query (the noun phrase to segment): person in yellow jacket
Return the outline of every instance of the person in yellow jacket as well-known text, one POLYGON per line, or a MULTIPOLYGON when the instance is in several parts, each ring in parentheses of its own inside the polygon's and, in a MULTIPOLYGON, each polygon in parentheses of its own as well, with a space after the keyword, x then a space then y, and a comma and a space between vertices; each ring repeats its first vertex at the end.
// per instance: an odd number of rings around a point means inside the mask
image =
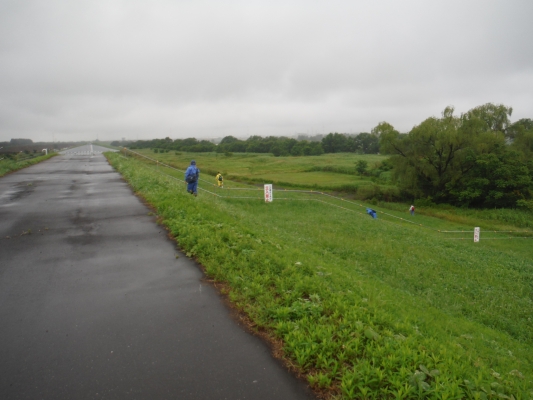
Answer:
POLYGON ((219 188, 223 188, 223 177, 219 171, 218 174, 216 176, 216 180, 219 188))

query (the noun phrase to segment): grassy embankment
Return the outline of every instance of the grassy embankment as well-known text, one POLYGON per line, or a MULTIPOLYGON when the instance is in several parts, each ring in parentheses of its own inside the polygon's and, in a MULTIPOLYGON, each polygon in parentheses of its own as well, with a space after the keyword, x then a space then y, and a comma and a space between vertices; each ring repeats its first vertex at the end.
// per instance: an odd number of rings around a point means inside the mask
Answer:
MULTIPOLYGON (((417 215, 415 225, 382 215, 376 221, 363 214, 364 209, 341 202, 349 211, 310 201, 275 201, 270 204, 253 200, 218 198, 202 191, 196 199, 184 192, 184 184, 137 160, 109 154, 110 161, 124 176, 136 191, 151 203, 185 252, 204 265, 210 277, 228 284, 232 301, 255 322, 257 329, 265 329, 282 342, 285 357, 304 374, 315 389, 344 398, 513 398, 533 398, 533 303, 531 295, 533 284, 533 251, 530 240, 484 241, 474 244, 470 236, 464 241, 444 239, 435 229, 471 229, 472 225, 417 215)), ((500 222, 488 219, 481 224, 485 229, 500 229, 500 222)), ((390 211, 391 215, 405 216, 406 212, 390 211)))
POLYGON ((298 157, 275 157, 270 154, 236 153, 229 157, 223 154, 211 153, 183 153, 179 152, 155 153, 147 149, 134 151, 182 169, 186 169, 191 160, 195 158, 202 171, 214 176, 219 170, 226 179, 250 183, 270 183, 287 188, 299 187, 320 190, 342 191, 348 193, 355 198, 377 198, 392 199, 397 197, 397 189, 388 182, 390 173, 384 171, 380 177, 361 176, 357 174, 355 169, 357 161, 362 160, 367 162, 370 170, 388 157, 377 155, 358 155, 350 153, 326 154, 320 156, 298 157))
MULTIPOLYGON (((389 201, 385 202, 376 201, 388 194, 394 199, 397 189, 390 183, 390 171, 381 172, 379 177, 363 176, 356 174, 355 167, 358 160, 367 161, 369 172, 389 157, 378 155, 359 155, 351 153, 329 154, 313 157, 277 157, 267 154, 259 154, 237 153, 229 158, 223 154, 207 153, 158 153, 145 149, 134 151, 181 169, 185 170, 192 159, 196 159, 203 173, 213 175, 207 179, 213 179, 217 172, 221 171, 225 178, 237 180, 229 184, 237 187, 236 182, 262 183, 272 183, 280 187, 293 188, 305 188, 318 190, 343 192, 346 198, 369 200, 373 198, 372 204, 399 211, 401 216, 408 208, 410 204, 394 204, 389 201)), ((457 208, 444 205, 418 207, 417 213, 462 224, 469 227, 481 223, 483 228, 494 227, 495 222, 499 230, 511 230, 517 227, 533 228, 533 219, 531 211, 505 209, 481 210, 457 208)))
MULTIPOLYGON (((51 154, 34 157, 32 157, 19 161, 15 160, 7 159, 0 160, 0 176, 4 176, 6 174, 35 164, 48 159, 58 154, 56 152, 51 154)), ((2 157, 0 153, 0 158, 2 157)))

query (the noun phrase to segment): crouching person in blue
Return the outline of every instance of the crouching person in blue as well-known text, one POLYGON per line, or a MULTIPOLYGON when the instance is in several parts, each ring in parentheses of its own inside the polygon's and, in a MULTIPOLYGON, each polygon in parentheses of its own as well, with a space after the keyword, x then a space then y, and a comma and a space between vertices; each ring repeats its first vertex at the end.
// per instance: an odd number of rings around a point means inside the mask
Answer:
POLYGON ((187 184, 187 192, 192 194, 197 197, 197 188, 200 171, 196 166, 196 164, 195 160, 192 160, 190 165, 187 169, 185 173, 185 180, 187 184))

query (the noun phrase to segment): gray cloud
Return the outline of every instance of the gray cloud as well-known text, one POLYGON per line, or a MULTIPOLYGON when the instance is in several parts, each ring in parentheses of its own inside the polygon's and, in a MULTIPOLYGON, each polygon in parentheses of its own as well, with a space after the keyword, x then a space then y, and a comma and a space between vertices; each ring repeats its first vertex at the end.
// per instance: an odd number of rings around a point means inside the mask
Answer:
POLYGON ((502 103, 514 107, 513 119, 533 117, 533 52, 529 43, 533 28, 528 19, 533 13, 533 3, 522 1, 381 1, 372 3, 347 1, 164 1, 48 1, 0 0, 0 141, 16 137, 30 137, 36 140, 60 140, 105 138, 202 137, 261 135, 367 131, 384 119, 404 132, 452 103, 459 113, 486 102, 502 103))

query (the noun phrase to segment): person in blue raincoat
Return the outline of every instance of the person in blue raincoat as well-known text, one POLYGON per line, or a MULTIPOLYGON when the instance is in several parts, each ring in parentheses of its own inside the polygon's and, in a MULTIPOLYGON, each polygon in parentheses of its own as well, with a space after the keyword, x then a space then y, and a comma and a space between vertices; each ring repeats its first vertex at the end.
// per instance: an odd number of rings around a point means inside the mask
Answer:
POLYGON ((377 212, 374 210, 370 208, 366 208, 367 214, 368 214, 373 218, 377 218, 377 212))
POLYGON ((196 167, 196 163, 195 160, 192 160, 190 165, 187 169, 185 173, 185 180, 187 184, 187 192, 192 194, 197 197, 197 188, 200 172, 200 170, 196 167))

